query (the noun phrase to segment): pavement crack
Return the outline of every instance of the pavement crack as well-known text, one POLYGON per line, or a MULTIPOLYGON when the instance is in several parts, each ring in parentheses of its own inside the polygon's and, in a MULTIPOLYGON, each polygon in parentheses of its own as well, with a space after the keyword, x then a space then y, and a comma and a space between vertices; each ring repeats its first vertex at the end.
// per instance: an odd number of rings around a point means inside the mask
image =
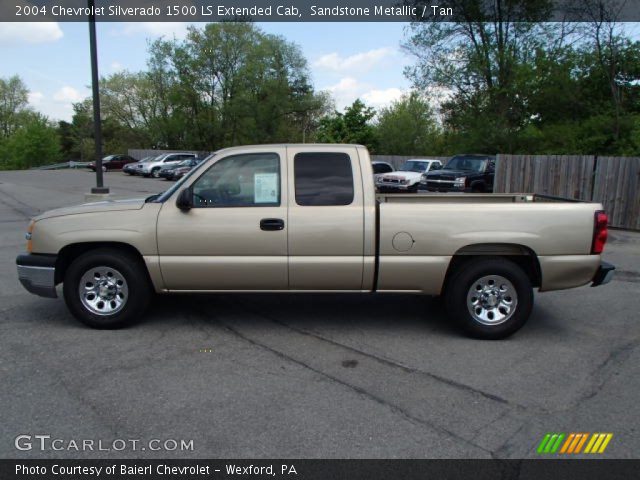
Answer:
POLYGON ((582 403, 594 397, 599 393, 609 380, 614 372, 613 371, 616 367, 625 361, 631 354, 634 349, 640 345, 640 339, 636 338, 631 341, 621 345, 610 351, 608 355, 595 369, 589 376, 593 379, 591 387, 585 391, 571 404, 561 411, 573 409, 582 403))
MULTIPOLYGON (((374 394, 363 388, 359 387, 316 368, 281 351, 264 344, 245 335, 223 321, 216 319, 215 321, 223 328, 238 338, 254 346, 269 352, 286 361, 304 368, 333 382, 349 389, 364 397, 381 405, 401 416, 406 420, 415 425, 429 428, 437 432, 491 455, 490 451, 483 447, 474 443, 452 431, 412 415, 409 412, 379 396, 374 394)), ((206 313, 201 310, 202 314, 206 313)))
POLYGON ((523 409, 529 408, 494 394, 486 392, 466 384, 429 372, 411 367, 390 359, 372 354, 348 345, 343 344, 334 340, 310 331, 298 328, 274 318, 251 310, 241 305, 238 305, 244 310, 303 335, 309 336, 316 339, 364 356, 386 366, 400 369, 407 373, 422 375, 450 386, 472 394, 481 396, 487 399, 516 408, 523 409))

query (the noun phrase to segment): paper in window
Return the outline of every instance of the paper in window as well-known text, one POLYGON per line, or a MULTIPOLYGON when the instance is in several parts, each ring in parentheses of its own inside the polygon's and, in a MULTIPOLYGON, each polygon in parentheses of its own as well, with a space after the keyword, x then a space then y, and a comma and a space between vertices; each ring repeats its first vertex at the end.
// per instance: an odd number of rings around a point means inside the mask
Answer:
POLYGON ((278 203, 278 173, 260 173, 254 175, 254 203, 278 203))

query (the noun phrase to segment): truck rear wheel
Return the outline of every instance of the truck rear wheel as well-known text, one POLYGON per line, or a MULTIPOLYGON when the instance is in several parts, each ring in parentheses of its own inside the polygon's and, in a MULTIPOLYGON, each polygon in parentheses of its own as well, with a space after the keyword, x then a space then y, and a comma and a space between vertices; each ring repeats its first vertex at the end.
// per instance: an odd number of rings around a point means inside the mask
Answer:
POLYGON ((146 273, 140 260, 129 254, 112 249, 97 249, 79 256, 68 268, 64 277, 63 291, 66 304, 73 315, 81 322, 93 328, 102 329, 112 329, 124 327, 140 317, 148 305, 152 293, 146 273))
POLYGON ((495 257, 474 259, 464 263, 453 273, 447 284, 444 297, 446 310, 449 317, 456 322, 472 337, 484 339, 501 339, 509 336, 521 328, 529 318, 533 304, 533 291, 530 279, 524 271, 515 263, 503 258, 495 257))

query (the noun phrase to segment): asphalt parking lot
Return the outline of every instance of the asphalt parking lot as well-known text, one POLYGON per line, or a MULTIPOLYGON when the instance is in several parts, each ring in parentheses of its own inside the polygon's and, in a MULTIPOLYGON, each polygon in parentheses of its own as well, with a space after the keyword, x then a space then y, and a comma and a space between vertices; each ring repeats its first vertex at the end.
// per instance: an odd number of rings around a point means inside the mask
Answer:
MULTIPOLYGON (((614 280, 606 286, 538 294, 531 321, 511 339, 494 342, 466 339, 449 325, 436 299, 404 295, 221 295, 157 297, 149 314, 137 326, 121 331, 93 331, 73 320, 62 299, 52 300, 29 295, 18 283, 14 257, 24 249, 24 235, 29 217, 51 208, 82 202, 94 179, 89 171, 0 172, 0 316, 0 458, 404 458, 531 458, 546 432, 611 432, 615 435, 602 458, 637 458, 640 450, 640 326, 640 233, 611 231, 605 258, 619 268, 614 280), (193 440, 193 451, 18 451, 13 440, 22 434, 73 440, 156 439, 193 440)), ((105 178, 115 197, 145 196, 168 188, 169 181, 136 178, 109 172, 105 178)))

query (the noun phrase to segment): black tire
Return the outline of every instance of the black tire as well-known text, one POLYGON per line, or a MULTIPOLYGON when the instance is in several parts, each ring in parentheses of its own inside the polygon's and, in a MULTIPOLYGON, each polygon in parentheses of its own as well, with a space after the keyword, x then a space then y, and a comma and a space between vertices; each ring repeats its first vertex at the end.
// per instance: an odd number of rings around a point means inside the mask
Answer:
POLYGON ((533 290, 529 276, 515 263, 502 257, 482 257, 464 262, 452 274, 447 282, 444 295, 445 309, 449 318, 456 322, 467 334, 475 338, 495 340, 508 337, 521 328, 529 318, 533 305, 533 290), (511 285, 498 285, 498 298, 491 295, 485 297, 487 303, 483 304, 482 297, 488 290, 477 288, 485 285, 487 289, 491 288, 492 276, 497 276, 506 280, 511 285), (471 313, 474 298, 477 306, 475 315, 471 313), (508 294, 509 290, 515 290, 516 296, 512 297, 508 294), (475 318, 486 314, 491 317, 483 319, 475 318), (503 304, 501 298, 505 301, 509 300, 510 306, 503 304), (494 318, 494 312, 505 319, 494 318), (476 291, 480 292, 477 297, 473 296, 476 291), (501 293, 502 287, 505 287, 505 293, 501 293), (483 305, 488 306, 485 310, 483 305))
POLYGON ((90 327, 98 329, 116 329, 129 325, 141 317, 148 305, 153 293, 144 264, 140 259, 128 253, 114 249, 102 248, 84 253, 74 260, 65 272, 63 290, 65 302, 72 314, 81 322, 90 327), (127 289, 126 300, 120 310, 112 314, 96 314, 83 304, 79 291, 80 284, 82 277, 92 269, 98 267, 107 267, 115 270, 124 278, 127 289))

